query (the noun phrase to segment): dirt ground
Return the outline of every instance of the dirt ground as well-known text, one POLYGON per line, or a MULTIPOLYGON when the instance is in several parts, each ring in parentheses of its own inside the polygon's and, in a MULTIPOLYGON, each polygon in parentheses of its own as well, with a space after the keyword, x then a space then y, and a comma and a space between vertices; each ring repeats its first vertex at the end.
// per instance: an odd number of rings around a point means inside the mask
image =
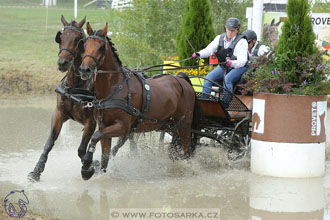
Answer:
POLYGON ((12 68, 13 65, 4 66, 0 60, 0 99, 16 99, 30 97, 34 97, 42 95, 48 95, 55 94, 54 90, 59 83, 62 78, 65 74, 50 68, 45 67, 41 69, 39 68, 35 68, 33 65, 29 66, 19 66, 15 68, 12 68))

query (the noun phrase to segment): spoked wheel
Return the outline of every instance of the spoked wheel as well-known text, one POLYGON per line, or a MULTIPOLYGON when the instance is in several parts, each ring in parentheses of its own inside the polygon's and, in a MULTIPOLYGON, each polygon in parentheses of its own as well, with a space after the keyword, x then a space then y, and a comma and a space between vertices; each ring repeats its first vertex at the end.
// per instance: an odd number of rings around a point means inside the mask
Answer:
POLYGON ((244 119, 238 123, 234 131, 228 130, 223 130, 219 133, 218 138, 218 140, 222 146, 226 148, 228 153, 228 158, 231 160, 237 160, 245 157, 249 157, 250 151, 250 146, 251 134, 249 128, 250 128, 250 124, 249 120, 244 119))

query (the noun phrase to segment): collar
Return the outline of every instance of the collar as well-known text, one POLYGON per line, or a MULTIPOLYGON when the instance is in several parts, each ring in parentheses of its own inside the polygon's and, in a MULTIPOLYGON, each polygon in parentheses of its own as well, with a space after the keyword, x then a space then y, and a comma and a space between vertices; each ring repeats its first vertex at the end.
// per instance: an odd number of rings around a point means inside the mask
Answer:
POLYGON ((235 40, 235 39, 237 36, 236 34, 233 38, 232 37, 230 41, 227 40, 227 35, 225 35, 225 37, 224 41, 225 41, 229 43, 230 43, 235 40))

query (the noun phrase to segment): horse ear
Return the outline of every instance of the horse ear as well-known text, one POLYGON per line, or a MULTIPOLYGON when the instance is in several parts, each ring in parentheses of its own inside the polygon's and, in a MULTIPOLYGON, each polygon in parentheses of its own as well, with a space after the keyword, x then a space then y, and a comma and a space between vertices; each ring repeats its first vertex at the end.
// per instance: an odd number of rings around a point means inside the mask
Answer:
POLYGON ((61 21, 64 26, 68 26, 68 23, 62 14, 61 17, 61 21))
POLYGON ((80 30, 85 23, 86 21, 86 15, 78 24, 78 27, 80 30))
POLYGON ((61 33, 62 35, 61 31, 58 31, 55 38, 55 43, 56 41, 59 45, 61 42, 61 33))
POLYGON ((107 36, 108 24, 107 22, 106 24, 103 30, 102 29, 102 34, 104 37, 107 36))
POLYGON ((87 30, 87 33, 90 35, 94 34, 93 33, 93 31, 91 26, 88 21, 86 26, 87 30))
POLYGON ((281 20, 280 20, 274 25, 279 26, 279 24, 283 21, 281 20))
POLYGON ((84 53, 85 49, 84 46, 84 42, 85 41, 81 40, 78 42, 78 50, 82 53, 84 53))
POLYGON ((272 19, 271 26, 274 26, 275 20, 276 19, 272 19))

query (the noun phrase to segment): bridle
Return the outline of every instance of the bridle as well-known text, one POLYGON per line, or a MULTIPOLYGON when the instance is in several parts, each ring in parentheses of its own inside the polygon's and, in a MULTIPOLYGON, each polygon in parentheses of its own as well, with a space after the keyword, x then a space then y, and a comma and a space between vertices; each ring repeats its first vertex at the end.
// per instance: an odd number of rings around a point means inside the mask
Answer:
MULTIPOLYGON (((65 26, 62 31, 63 34, 63 31, 69 29, 69 30, 73 30, 80 33, 82 36, 83 37, 79 40, 75 49, 77 49, 78 45, 79 45, 80 41, 84 41, 86 39, 85 34, 83 30, 76 27, 72 25, 68 25, 70 26, 65 26)), ((77 55, 77 54, 76 50, 72 50, 69 48, 60 48, 58 55, 59 56, 62 51, 68 51, 75 59, 77 55)))
POLYGON ((84 58, 89 57, 93 59, 93 60, 96 64, 95 71, 97 71, 97 69, 100 65, 101 63, 105 58, 107 50, 107 41, 105 37, 102 37, 94 34, 94 35, 89 36, 88 35, 87 40, 90 39, 98 39, 105 43, 105 48, 102 58, 99 60, 94 56, 90 54, 85 54, 82 56, 82 60, 84 60, 84 58))

